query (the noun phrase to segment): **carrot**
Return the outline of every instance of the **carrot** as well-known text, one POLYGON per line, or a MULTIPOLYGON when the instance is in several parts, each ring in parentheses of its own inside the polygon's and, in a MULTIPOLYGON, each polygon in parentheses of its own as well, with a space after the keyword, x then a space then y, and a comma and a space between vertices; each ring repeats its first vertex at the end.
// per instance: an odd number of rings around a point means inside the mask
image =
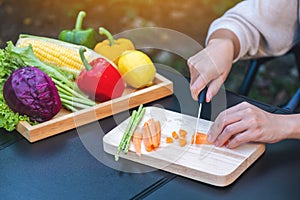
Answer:
POLYGON ((160 145, 161 137, 161 131, 160 122, 158 121, 156 121, 152 118, 150 119, 144 123, 142 130, 143 136, 144 145, 147 151, 149 152, 156 149, 160 145))
POLYGON ((151 152, 153 149, 152 143, 152 139, 150 133, 149 127, 148 126, 146 122, 142 128, 143 140, 143 141, 146 151, 151 152))
POLYGON ((139 156, 141 156, 141 145, 143 137, 143 134, 137 131, 134 131, 132 138, 132 139, 136 153, 139 156))
POLYGON ((159 144, 158 143, 158 130, 157 132, 155 122, 152 118, 148 120, 148 122, 149 126, 152 139, 153 150, 154 149, 156 149, 157 148, 159 144))
POLYGON ((212 144, 207 141, 207 139, 208 135, 200 132, 198 132, 192 135, 191 145, 192 144, 212 144))
POLYGON ((187 144, 187 142, 185 138, 180 138, 179 141, 180 146, 183 147, 187 144))
POLYGON ((166 137, 166 142, 167 144, 172 143, 174 142, 172 137, 166 137))
POLYGON ((178 139, 179 137, 176 131, 174 131, 173 130, 172 135, 174 139, 178 139))
POLYGON ((180 129, 179 132, 180 137, 185 138, 187 134, 187 131, 182 129, 180 129))
POLYGON ((160 121, 155 121, 155 126, 157 134, 157 138, 156 136, 157 140, 158 147, 160 145, 161 137, 161 126, 160 121))

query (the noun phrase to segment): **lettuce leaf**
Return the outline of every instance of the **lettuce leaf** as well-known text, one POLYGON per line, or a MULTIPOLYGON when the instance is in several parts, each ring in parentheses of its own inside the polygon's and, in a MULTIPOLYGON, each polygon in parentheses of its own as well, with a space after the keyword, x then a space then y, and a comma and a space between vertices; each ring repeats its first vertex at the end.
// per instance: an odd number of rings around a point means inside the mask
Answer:
POLYGON ((8 45, 5 49, 0 49, 0 128, 3 128, 8 131, 13 131, 18 123, 20 122, 18 121, 26 121, 30 123, 30 124, 34 124, 35 123, 31 122, 27 116, 22 116, 17 113, 14 113, 7 105, 3 96, 3 86, 8 77, 12 74, 14 70, 21 68, 25 66, 25 64, 20 57, 12 53, 11 48, 12 47, 8 45))

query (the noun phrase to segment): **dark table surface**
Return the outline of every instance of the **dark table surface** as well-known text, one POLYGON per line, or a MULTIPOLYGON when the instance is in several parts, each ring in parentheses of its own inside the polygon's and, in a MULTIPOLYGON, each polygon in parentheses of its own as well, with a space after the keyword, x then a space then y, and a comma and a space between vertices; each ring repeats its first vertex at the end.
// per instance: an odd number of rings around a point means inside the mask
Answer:
MULTIPOLYGON (((106 156, 102 149, 98 149, 100 158, 94 155, 84 144, 78 130, 74 129, 41 141, 31 144, 16 132, 10 133, 0 130, 1 141, 5 141, 0 148, 0 199, 132 199, 242 199, 300 199, 300 141, 288 140, 275 144, 267 145, 265 153, 232 184, 226 187, 216 187, 159 170, 154 170, 147 173, 127 173, 112 168, 98 160, 106 156)), ((184 77, 167 69, 161 68, 159 72, 174 82, 174 95, 146 104, 146 106, 157 106, 190 115, 196 116, 198 105, 190 97, 188 82, 184 77)), ((229 107, 243 101, 247 101, 258 106, 263 109, 275 113, 287 113, 286 111, 225 91, 220 97, 225 99, 225 106, 229 107)), ((101 145, 101 136, 116 126, 115 118, 126 119, 126 114, 120 113, 94 123, 101 126, 101 131, 84 126, 80 132, 86 130, 98 138, 101 145)), ((217 109, 219 102, 210 104, 205 103, 202 118, 213 119, 222 108, 217 109)))

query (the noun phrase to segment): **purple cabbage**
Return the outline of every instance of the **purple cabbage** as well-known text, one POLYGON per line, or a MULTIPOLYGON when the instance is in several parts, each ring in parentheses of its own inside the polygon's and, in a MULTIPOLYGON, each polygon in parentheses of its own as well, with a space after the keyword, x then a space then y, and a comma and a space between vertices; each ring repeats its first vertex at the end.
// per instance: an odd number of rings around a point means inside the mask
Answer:
POLYGON ((6 81, 3 88, 3 95, 6 103, 12 111, 21 115, 27 115, 31 121, 42 122, 49 120, 55 116, 60 110, 62 106, 58 91, 55 85, 49 76, 38 68, 30 66, 15 70, 11 75, 6 81))

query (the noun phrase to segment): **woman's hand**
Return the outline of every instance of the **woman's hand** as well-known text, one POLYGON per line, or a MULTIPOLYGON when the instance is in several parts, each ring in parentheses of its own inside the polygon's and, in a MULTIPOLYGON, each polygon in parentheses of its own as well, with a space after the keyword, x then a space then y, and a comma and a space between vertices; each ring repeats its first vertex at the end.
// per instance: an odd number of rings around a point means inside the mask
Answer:
POLYGON ((190 72, 191 79, 190 84, 190 88, 193 99, 197 101, 200 91, 207 85, 209 85, 206 97, 206 102, 211 101, 212 97, 216 94, 224 82, 228 75, 231 68, 233 62, 234 52, 234 47, 232 41, 229 39, 221 39, 217 38, 211 40, 206 48, 188 59, 188 64, 190 72))
POLYGON ((248 103, 244 102, 221 112, 211 127, 208 134, 209 142, 214 142, 216 146, 222 146, 228 141, 226 147, 230 148, 234 148, 244 143, 252 141, 253 142, 274 143, 287 138, 291 130, 289 130, 291 126, 290 125, 291 120, 289 120, 287 116, 273 114, 262 110, 248 103))

